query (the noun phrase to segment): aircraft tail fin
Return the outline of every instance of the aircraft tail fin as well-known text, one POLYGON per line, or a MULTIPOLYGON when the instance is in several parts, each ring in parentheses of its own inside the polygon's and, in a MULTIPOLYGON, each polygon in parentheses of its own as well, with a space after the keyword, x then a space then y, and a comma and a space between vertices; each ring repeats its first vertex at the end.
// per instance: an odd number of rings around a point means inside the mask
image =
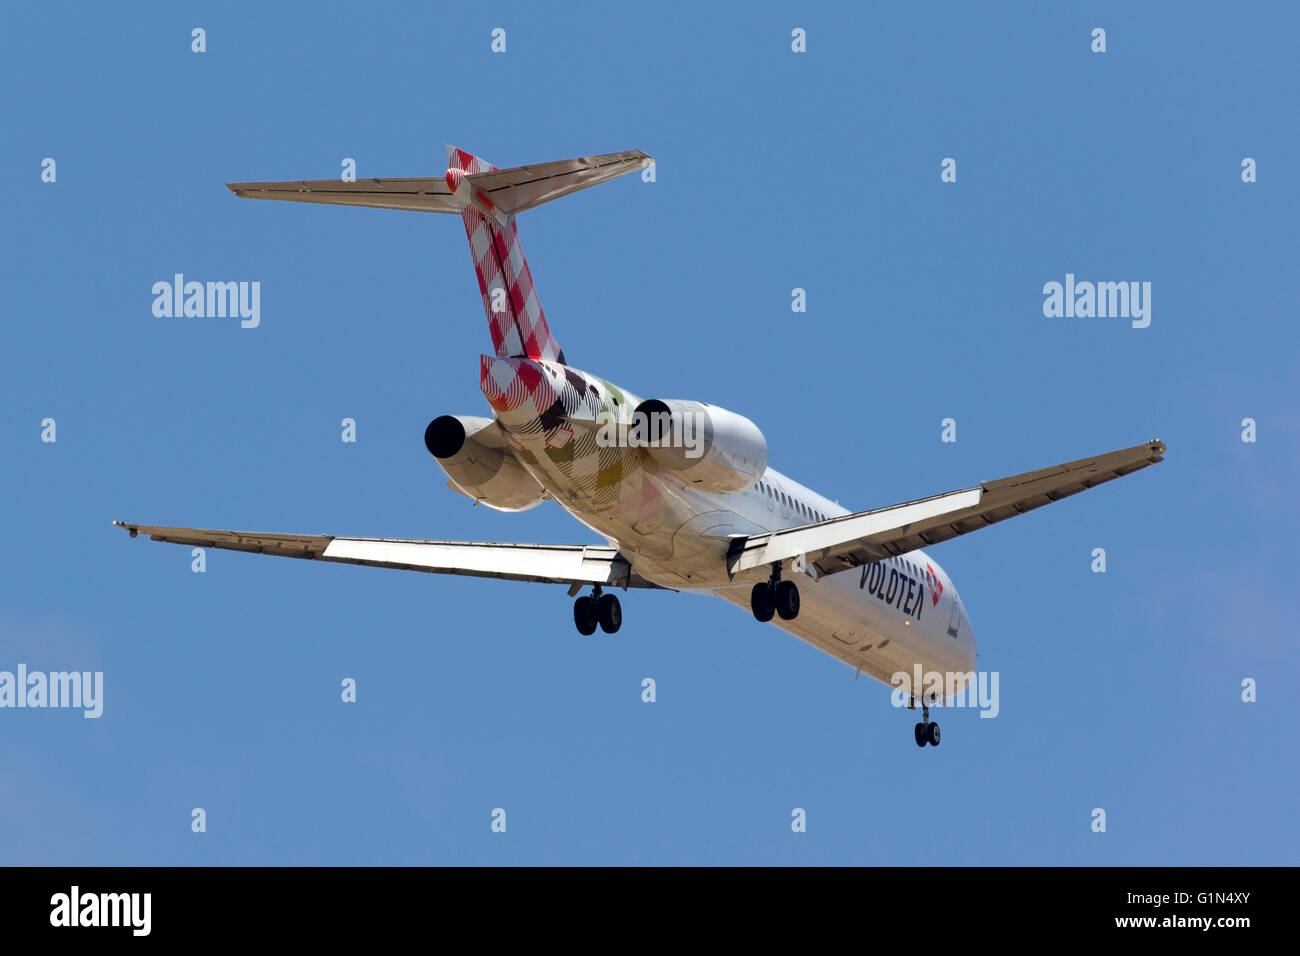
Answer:
POLYGON ((502 169, 458 148, 447 145, 448 169, 442 178, 292 181, 226 184, 239 197, 455 214, 463 219, 496 355, 503 357, 523 357, 564 362, 563 352, 549 331, 518 236, 514 215, 574 192, 593 186, 652 164, 650 157, 638 150, 502 169))

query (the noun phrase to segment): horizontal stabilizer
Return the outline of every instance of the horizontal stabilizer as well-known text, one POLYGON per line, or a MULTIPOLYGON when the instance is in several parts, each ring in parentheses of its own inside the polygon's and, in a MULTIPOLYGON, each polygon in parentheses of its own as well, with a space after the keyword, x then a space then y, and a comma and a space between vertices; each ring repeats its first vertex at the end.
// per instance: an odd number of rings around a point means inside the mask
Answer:
POLYGON ((507 214, 513 214, 527 210, 578 191, 598 185, 652 164, 651 158, 639 149, 617 153, 558 161, 467 175, 467 179, 481 195, 486 196, 495 208, 507 214))
POLYGON ((468 194, 455 192, 444 175, 434 178, 368 178, 349 182, 334 180, 227 183, 228 189, 241 198, 265 199, 439 213, 461 213, 467 204, 467 195, 505 216, 531 209, 550 201, 605 182, 653 163, 640 149, 623 152, 466 174, 462 179, 473 188, 468 194))
POLYGON ((380 208, 408 211, 459 213, 463 205, 453 199, 451 190, 443 177, 414 179, 368 179, 346 182, 337 179, 304 181, 229 183, 228 187, 237 197, 380 208))

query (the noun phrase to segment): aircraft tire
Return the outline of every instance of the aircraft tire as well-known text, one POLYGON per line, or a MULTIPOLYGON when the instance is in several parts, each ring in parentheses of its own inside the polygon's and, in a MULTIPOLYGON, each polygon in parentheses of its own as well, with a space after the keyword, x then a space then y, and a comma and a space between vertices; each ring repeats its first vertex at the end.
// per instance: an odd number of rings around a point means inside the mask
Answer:
POLYGON ((595 632, 598 622, 598 612, 595 601, 590 596, 582 596, 575 600, 573 610, 575 624, 578 632, 584 636, 590 636, 595 632))
POLYGON ((798 589, 793 581, 780 581, 777 586, 775 594, 775 607, 777 612, 783 620, 792 620, 798 617, 800 606, 800 599, 798 589))
POLYGON ((597 602, 597 614, 601 629, 608 634, 614 634, 620 629, 622 620, 621 607, 618 597, 613 594, 606 593, 601 595, 597 602))

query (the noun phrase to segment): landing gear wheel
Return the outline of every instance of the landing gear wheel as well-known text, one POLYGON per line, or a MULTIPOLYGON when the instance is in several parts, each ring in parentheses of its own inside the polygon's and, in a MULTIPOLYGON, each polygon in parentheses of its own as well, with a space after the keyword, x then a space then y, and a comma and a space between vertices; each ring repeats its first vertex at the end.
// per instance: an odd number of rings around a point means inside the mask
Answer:
POLYGON ((603 631, 609 634, 615 634, 620 628, 622 619, 620 602, 615 594, 603 594, 596 601, 596 608, 600 626, 603 631))
POLYGON ((775 607, 777 612, 783 620, 793 620, 798 616, 800 608, 800 599, 798 589, 793 581, 782 581, 777 584, 775 594, 775 607))
POLYGON ((914 736, 917 747, 924 747, 928 740, 928 732, 926 723, 918 722, 914 728, 914 736))
POLYGON ((940 743, 940 729, 937 722, 933 722, 928 725, 928 733, 927 738, 929 743, 933 746, 937 747, 940 743))
POLYGON ((751 607, 753 615, 758 622, 769 622, 774 615, 776 609, 771 589, 767 583, 761 582, 754 585, 751 592, 751 607))
POLYGON ((590 636, 595 632, 598 621, 598 611, 596 602, 592 597, 582 596, 575 600, 573 610, 575 624, 579 633, 585 636, 590 636))

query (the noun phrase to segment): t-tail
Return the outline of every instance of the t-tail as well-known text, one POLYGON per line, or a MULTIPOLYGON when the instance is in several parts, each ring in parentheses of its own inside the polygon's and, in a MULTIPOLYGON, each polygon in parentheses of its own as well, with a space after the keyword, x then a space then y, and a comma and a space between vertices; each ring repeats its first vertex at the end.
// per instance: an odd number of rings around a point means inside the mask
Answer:
POLYGON ((638 150, 502 169, 455 147, 447 146, 448 169, 442 178, 333 180, 233 183, 227 186, 239 197, 457 214, 462 216, 496 356, 523 357, 566 363, 563 351, 550 331, 519 239, 515 216, 520 212, 650 165, 652 158, 638 150))

